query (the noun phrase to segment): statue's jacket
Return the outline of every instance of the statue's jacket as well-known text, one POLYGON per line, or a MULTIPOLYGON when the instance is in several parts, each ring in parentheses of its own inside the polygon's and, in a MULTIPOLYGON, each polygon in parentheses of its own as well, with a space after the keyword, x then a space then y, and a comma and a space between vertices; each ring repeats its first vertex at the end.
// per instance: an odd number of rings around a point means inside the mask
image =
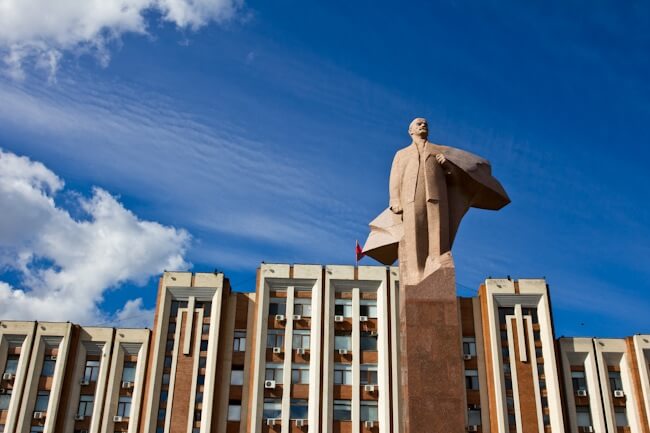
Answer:
MULTIPOLYGON (((509 203, 510 199, 499 181, 492 176, 490 162, 469 152, 459 149, 427 142, 423 154, 426 192, 426 200, 431 201, 444 199, 448 201, 450 233, 452 242, 461 220, 470 207, 493 210, 500 209, 509 203), (441 152, 447 161, 441 170, 435 156, 441 152), (435 176, 448 176, 441 183, 435 176), (444 186, 446 191, 439 191, 440 185, 444 186)), ((414 202, 420 158, 417 146, 413 143, 396 153, 391 170, 389 189, 390 196, 389 207, 370 223, 371 232, 364 246, 364 253, 385 264, 393 264, 397 259, 397 245, 403 234, 401 217, 392 213, 391 208, 404 208, 406 204, 414 202)))

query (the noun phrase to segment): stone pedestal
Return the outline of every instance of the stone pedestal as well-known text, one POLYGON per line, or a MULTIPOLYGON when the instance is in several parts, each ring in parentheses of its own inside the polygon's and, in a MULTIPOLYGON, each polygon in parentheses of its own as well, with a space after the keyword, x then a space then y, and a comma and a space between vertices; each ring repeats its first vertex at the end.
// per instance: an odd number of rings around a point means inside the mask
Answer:
POLYGON ((455 271, 452 263, 439 269, 416 285, 403 287, 400 291, 399 299, 400 315, 400 330, 401 418, 401 433, 461 433, 465 431, 466 406, 461 339, 461 326, 457 303, 455 285, 455 271))

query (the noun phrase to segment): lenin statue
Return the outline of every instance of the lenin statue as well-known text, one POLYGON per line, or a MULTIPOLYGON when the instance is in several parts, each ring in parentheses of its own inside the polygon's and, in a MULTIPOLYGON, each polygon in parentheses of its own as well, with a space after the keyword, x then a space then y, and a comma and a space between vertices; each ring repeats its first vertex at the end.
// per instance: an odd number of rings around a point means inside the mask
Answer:
POLYGON ((428 122, 422 118, 416 118, 411 123, 408 130, 413 142, 396 153, 391 169, 389 185, 389 207, 370 224, 371 232, 364 246, 364 253, 389 266, 399 259, 401 285, 415 285, 442 266, 453 266, 450 251, 461 220, 470 207, 497 210, 510 203, 509 197, 499 182, 492 176, 489 162, 466 151, 428 142, 428 122))

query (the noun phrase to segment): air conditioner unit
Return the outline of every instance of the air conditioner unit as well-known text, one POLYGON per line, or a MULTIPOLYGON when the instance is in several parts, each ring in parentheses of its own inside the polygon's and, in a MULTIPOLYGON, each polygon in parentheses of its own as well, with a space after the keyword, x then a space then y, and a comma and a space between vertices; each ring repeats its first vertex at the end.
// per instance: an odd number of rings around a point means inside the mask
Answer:
POLYGON ((15 375, 11 373, 4 373, 2 377, 3 380, 10 380, 14 379, 15 375))
POLYGON ((336 322, 343 322, 344 320, 344 316, 340 315, 335 315, 334 320, 336 322))
POLYGON ((614 392, 613 393, 615 398, 621 398, 625 396, 625 394, 623 390, 614 390, 614 392))
POLYGON ((264 385, 265 388, 268 389, 274 389, 276 388, 276 384, 275 380, 265 380, 264 385))
POLYGON ((581 397, 586 397, 587 395, 587 390, 581 389, 580 389, 576 391, 576 396, 581 397))
POLYGON ((296 353, 300 355, 304 355, 305 353, 305 349, 303 348, 297 348, 296 351, 296 353))
POLYGON ((370 429, 375 427, 375 421, 364 421, 364 427, 370 429))
POLYGON ((266 420, 266 425, 269 426, 273 426, 280 423, 278 419, 271 419, 271 418, 266 420))
POLYGON ((113 417, 113 422, 121 422, 123 421, 123 417, 118 415, 117 415, 113 417))
POLYGON ((477 432, 478 430, 478 426, 476 425, 469 425, 467 429, 469 433, 470 432, 477 432))
POLYGON ((338 353, 341 355, 347 355, 348 353, 348 349, 338 349, 338 353))
POLYGON ((85 386, 89 385, 89 381, 85 379, 83 379, 80 381, 80 385, 85 386))
POLYGON ((375 390, 375 385, 372 385, 368 384, 363 386, 365 387, 363 388, 365 392, 374 392, 375 390))
POLYGON ((359 319, 360 322, 367 322, 368 320, 368 316, 360 316, 359 319))
POLYGON ((125 389, 129 389, 134 387, 134 383, 129 381, 123 381, 121 387, 125 389))
POLYGON ((33 419, 40 419, 38 420, 45 418, 46 414, 43 412, 34 412, 33 415, 33 419))
POLYGON ((273 347, 272 350, 274 354, 280 354, 282 351, 281 347, 273 347))
POLYGON ((53 361, 56 361, 57 359, 57 355, 52 355, 48 357, 50 358, 49 359, 53 361))
POLYGON ((294 321, 300 321, 302 318, 302 316, 298 314, 296 314, 292 316, 294 321))
POLYGON ((80 421, 84 419, 85 417, 84 415, 78 414, 73 418, 77 421, 80 421))
POLYGON ((279 322, 282 322, 286 320, 285 315, 280 314, 276 314, 278 315, 275 315, 275 320, 279 322))
POLYGON ((472 359, 472 355, 470 354, 464 354, 463 357, 464 360, 470 360, 472 359))
POLYGON ((296 422, 296 426, 298 427, 302 427, 307 425, 307 420, 305 419, 297 419, 296 422))

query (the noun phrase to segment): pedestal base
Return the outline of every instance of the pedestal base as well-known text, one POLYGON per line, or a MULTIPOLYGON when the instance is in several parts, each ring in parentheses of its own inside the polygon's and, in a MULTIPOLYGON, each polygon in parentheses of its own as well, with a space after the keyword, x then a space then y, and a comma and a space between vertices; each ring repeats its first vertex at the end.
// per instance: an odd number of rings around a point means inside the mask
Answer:
POLYGON ((455 284, 455 270, 452 263, 440 268, 417 285, 403 287, 400 291, 400 332, 401 412, 401 433, 461 433, 465 431, 466 404, 461 343, 461 326, 457 303, 455 284))

